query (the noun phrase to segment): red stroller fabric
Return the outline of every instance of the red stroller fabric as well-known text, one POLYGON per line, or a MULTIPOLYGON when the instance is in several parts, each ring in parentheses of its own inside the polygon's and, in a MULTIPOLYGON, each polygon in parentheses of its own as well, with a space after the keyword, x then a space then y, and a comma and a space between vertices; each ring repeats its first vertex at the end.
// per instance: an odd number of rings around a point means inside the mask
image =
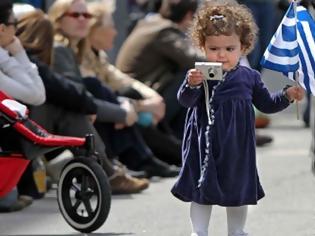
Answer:
POLYGON ((85 142, 85 138, 61 136, 51 134, 27 117, 28 110, 24 105, 17 102, 9 96, 0 91, 0 115, 2 128, 10 126, 26 140, 29 148, 25 148, 25 144, 23 151, 17 153, 7 152, 3 152, 0 156, 0 197, 3 197, 15 187, 29 162, 33 153, 28 151, 36 150, 33 156, 38 156, 37 150, 54 147, 77 147, 84 146, 85 142), (19 110, 19 107, 25 110, 27 114, 22 114, 19 110))
POLYGON ((0 197, 3 197, 11 191, 16 185, 27 166, 30 161, 25 159, 22 155, 19 156, 15 155, 17 156, 5 157, 0 157, 0 174, 1 178, 0 183, 0 197))

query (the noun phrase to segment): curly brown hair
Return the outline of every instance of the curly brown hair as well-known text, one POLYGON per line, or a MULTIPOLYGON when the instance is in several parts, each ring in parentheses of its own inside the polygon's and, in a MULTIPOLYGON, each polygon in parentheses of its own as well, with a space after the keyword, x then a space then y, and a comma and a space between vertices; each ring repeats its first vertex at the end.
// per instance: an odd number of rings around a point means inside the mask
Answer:
POLYGON ((244 54, 247 55, 253 48, 255 43, 258 30, 257 26, 251 13, 249 9, 244 5, 239 4, 233 1, 206 1, 200 8, 195 16, 191 30, 191 36, 192 40, 200 49, 204 49, 206 38, 208 36, 213 36, 224 35, 228 36, 236 33, 240 38, 240 40, 244 54))

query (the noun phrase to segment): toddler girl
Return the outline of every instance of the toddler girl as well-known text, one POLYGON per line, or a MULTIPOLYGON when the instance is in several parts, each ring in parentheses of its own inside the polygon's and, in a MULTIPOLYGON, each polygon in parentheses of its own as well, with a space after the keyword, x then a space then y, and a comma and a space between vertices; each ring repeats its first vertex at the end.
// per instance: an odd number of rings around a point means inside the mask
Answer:
POLYGON ((260 184, 256 166, 255 145, 255 116, 253 105, 259 110, 265 113, 274 113, 284 109, 295 100, 301 100, 304 95, 304 90, 297 86, 287 87, 276 93, 270 94, 262 81, 259 73, 252 69, 239 65, 240 57, 248 54, 253 47, 258 29, 250 12, 245 6, 234 3, 205 3, 198 11, 192 30, 192 39, 204 52, 209 62, 222 62, 223 76, 222 80, 205 80, 201 72, 196 69, 189 70, 183 83, 178 92, 178 100, 183 106, 188 108, 185 126, 182 150, 183 166, 179 177, 172 189, 172 193, 182 201, 191 202, 190 215, 192 226, 192 236, 207 236, 212 205, 218 205, 226 207, 227 213, 228 235, 233 236, 248 235, 243 231, 247 214, 247 206, 257 204, 258 200, 264 197, 264 192, 260 184))

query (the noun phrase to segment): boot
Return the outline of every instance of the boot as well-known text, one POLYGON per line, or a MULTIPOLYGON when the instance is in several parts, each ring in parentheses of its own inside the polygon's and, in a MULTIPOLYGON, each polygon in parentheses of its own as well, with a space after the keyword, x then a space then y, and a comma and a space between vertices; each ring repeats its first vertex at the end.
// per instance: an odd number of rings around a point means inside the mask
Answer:
POLYGON ((141 170, 146 172, 148 177, 149 178, 154 176, 163 177, 175 177, 179 174, 180 170, 181 169, 173 165, 169 165, 153 156, 149 158, 141 164, 140 165, 136 170, 141 170))

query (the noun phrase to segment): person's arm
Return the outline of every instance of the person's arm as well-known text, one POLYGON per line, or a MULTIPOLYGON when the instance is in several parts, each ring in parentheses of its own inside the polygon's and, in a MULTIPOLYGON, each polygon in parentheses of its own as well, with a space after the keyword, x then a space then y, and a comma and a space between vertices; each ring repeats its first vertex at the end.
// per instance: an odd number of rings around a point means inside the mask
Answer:
POLYGON ((14 98, 20 101, 30 105, 39 105, 45 102, 46 95, 45 94, 45 89, 41 78, 38 73, 37 68, 33 63, 31 63, 26 54, 25 51, 17 39, 15 39, 11 44, 7 46, 8 51, 0 47, 0 89, 7 93, 14 98), (9 54, 10 51, 11 57, 9 54))
POLYGON ((141 95, 143 99, 140 99, 134 102, 136 112, 151 112, 155 117, 157 122, 163 118, 165 114, 165 106, 163 97, 156 92, 156 91, 152 89, 148 86, 143 83, 132 78, 128 75, 122 72, 113 65, 108 64, 107 69, 107 74, 109 83, 111 88, 116 91, 123 88, 130 88, 135 90, 141 95), (115 86, 114 88, 111 86, 115 86))
POLYGON ((113 103, 108 102, 104 100, 99 99, 95 99, 95 103, 97 104, 97 117, 96 121, 101 122, 110 122, 121 125, 121 128, 127 126, 132 126, 137 120, 138 119, 137 114, 133 109, 133 107, 128 102, 128 104, 124 102, 120 105, 113 103))
POLYGON ((178 92, 177 94, 177 98, 180 104, 183 106, 187 108, 195 106, 198 101, 203 93, 203 89, 202 85, 194 86, 189 85, 187 75, 184 81, 180 87, 178 92))
POLYGON ((79 87, 74 83, 70 80, 65 78, 61 75, 55 72, 47 65, 39 61, 35 61, 36 65, 37 63, 39 73, 43 80, 44 84, 46 90, 47 102, 64 108, 70 111, 76 112, 84 114, 97 114, 97 107, 93 99, 93 96, 89 95, 89 93, 83 86, 79 87))
POLYGON ((253 96, 253 103, 256 108, 260 111, 268 114, 269 113, 273 113, 278 112, 288 107, 290 103, 290 102, 285 95, 282 90, 274 93, 270 93, 262 81, 258 72, 253 72, 254 85, 253 96))
MULTIPOLYGON (((77 81, 81 86, 87 86, 83 84, 83 79, 79 70, 79 66, 76 63, 75 57, 71 49, 66 48, 63 46, 54 46, 54 69, 58 72, 74 81, 77 81)), ((112 103, 102 99, 97 99, 93 93, 94 97, 93 100, 97 107, 97 116, 96 121, 103 122, 124 123, 128 121, 128 116, 126 111, 118 104, 112 103)))
POLYGON ((124 123, 126 118, 126 113, 119 105, 105 101, 106 100, 96 99, 95 97, 94 102, 96 103, 97 107, 97 118, 96 120, 100 122, 107 122, 120 123, 124 123))
POLYGON ((113 65, 108 62, 107 57, 105 53, 100 50, 97 56, 94 52, 90 51, 86 55, 85 59, 81 65, 80 68, 82 75, 89 77, 98 77, 97 79, 101 80, 106 86, 110 88, 114 91, 121 92, 123 96, 125 91, 134 91, 139 94, 139 98, 133 102, 134 107, 137 112, 149 112, 153 113, 156 123, 163 118, 165 114, 165 106, 163 98, 155 91, 148 86, 132 78, 128 75, 122 72, 117 68, 113 65))
POLYGON ((122 72, 117 68, 113 65, 109 64, 107 66, 107 73, 106 75, 108 79, 109 86, 115 91, 117 91, 123 88, 130 87, 134 89, 141 94, 143 98, 150 98, 160 96, 156 91, 150 88, 150 87, 139 81, 130 77, 130 76, 122 72))

